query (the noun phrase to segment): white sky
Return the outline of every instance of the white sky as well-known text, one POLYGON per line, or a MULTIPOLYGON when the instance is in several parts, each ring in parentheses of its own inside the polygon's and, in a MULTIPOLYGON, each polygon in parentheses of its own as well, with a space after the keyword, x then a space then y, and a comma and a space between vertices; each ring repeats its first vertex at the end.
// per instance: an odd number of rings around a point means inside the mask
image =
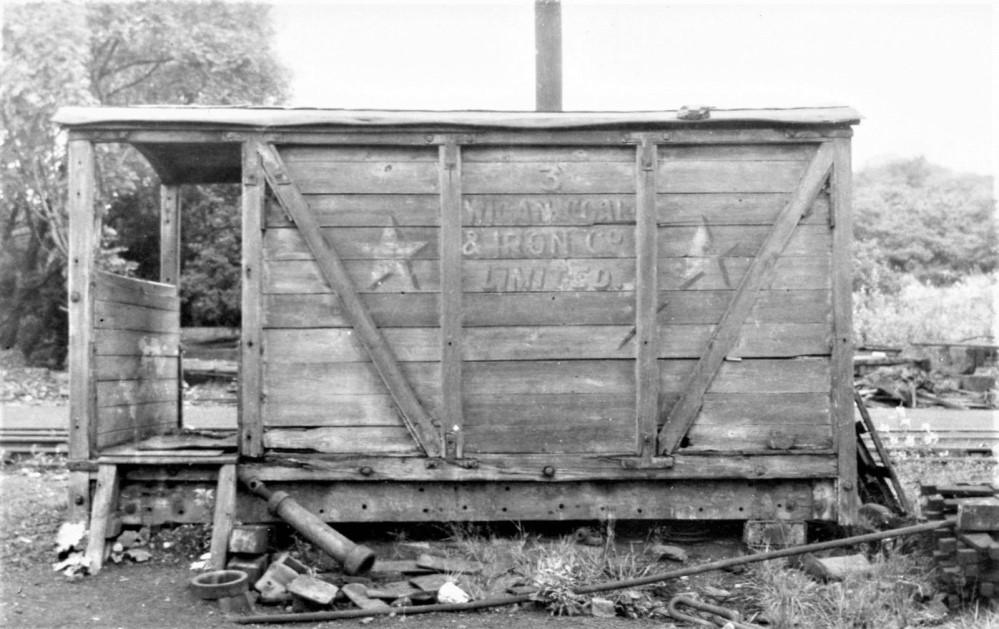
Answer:
MULTIPOLYGON (((565 110, 675 109, 683 105, 750 107, 845 104, 857 108, 865 119, 856 130, 854 151, 856 166, 886 157, 922 155, 952 169, 992 174, 996 165, 996 9, 991 3, 902 5, 898 4, 721 5, 563 0, 563 85, 565 110)), ((278 54, 293 73, 293 106, 407 109, 534 109, 533 0, 451 1, 324 1, 275 3, 278 54)))

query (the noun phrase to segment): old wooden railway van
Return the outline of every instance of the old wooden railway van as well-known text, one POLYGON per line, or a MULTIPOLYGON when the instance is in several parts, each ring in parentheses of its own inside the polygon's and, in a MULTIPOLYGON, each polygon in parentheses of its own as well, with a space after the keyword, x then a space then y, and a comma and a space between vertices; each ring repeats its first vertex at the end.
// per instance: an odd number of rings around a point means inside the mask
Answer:
MULTIPOLYGON (((678 112, 565 114, 165 108, 64 109, 56 119, 69 130, 71 245, 70 281, 72 398, 71 447, 76 505, 86 505, 94 475, 122 483, 123 501, 130 482, 218 480, 219 500, 233 500, 237 521, 270 520, 263 501, 235 489, 234 468, 251 471, 331 521, 391 521, 633 518, 852 521, 856 508, 856 447, 852 407, 850 329, 850 135, 858 116, 850 109, 714 110, 695 119, 678 112), (242 185, 242 326, 239 421, 232 448, 167 450, 181 424, 178 317, 179 187, 217 181, 242 185), (94 142, 129 142, 145 155, 162 180, 162 275, 158 283, 111 275, 95 270, 94 142)), ((207 516, 190 504, 167 515, 180 521, 207 516)))

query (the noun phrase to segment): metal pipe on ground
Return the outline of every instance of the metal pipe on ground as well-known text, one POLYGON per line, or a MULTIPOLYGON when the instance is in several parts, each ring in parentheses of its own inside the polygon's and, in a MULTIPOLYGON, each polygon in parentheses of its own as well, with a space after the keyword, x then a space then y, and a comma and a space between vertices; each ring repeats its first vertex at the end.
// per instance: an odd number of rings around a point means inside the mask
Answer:
POLYGON ((362 574, 370 571, 376 560, 374 552, 368 547, 356 544, 328 525, 317 516, 294 500, 290 495, 282 491, 271 491, 257 478, 240 472, 239 477, 249 490, 268 501, 268 510, 289 524, 304 537, 342 564, 346 573, 350 575, 362 574))
MULTIPOLYGON (((720 560, 704 564, 638 578, 609 582, 581 587, 574 591, 579 595, 642 586, 716 570, 825 550, 954 527, 955 519, 948 519, 818 543, 802 545, 768 552, 720 560)), ((491 598, 467 603, 394 607, 372 610, 355 609, 323 612, 314 612, 283 614, 259 614, 228 617, 233 622, 239 624, 283 624, 301 622, 318 622, 385 615, 408 615, 441 612, 466 611, 524 603, 531 600, 531 593, 491 598)))

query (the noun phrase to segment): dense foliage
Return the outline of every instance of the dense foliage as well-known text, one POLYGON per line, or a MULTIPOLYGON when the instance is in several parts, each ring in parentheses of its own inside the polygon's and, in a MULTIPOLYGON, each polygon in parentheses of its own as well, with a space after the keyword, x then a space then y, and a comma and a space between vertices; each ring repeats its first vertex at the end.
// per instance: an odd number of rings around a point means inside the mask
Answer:
MULTIPOLYGON (((161 104, 267 105, 282 102, 287 89, 270 44, 273 36, 267 6, 214 0, 203 2, 26 3, 8 5, 4 11, 0 109, 3 130, 0 217, 0 347, 18 346, 33 362, 57 365, 64 360, 67 335, 65 299, 66 236, 64 142, 51 118, 59 106, 161 104)), ((100 262, 105 268, 155 278, 158 242, 156 191, 158 182, 143 160, 130 150, 104 146, 99 154, 99 210, 106 214, 100 262)), ((238 207, 224 193, 210 191, 189 201, 206 212, 190 218, 200 225, 184 225, 214 247, 186 246, 184 263, 196 276, 217 271, 224 276, 211 279, 232 284, 238 281, 238 268, 219 265, 219 256, 232 261, 233 252, 220 250, 237 235, 210 236, 209 226, 228 229, 238 220, 238 207)), ((226 313, 213 322, 232 322, 231 308, 226 313)), ((188 317, 194 316, 189 297, 188 317)), ((219 302, 232 303, 231 295, 219 302)), ((204 312, 215 312, 215 303, 204 312)))
POLYGON ((997 236, 992 177, 978 175, 958 174, 917 158, 895 161, 863 170, 856 175, 854 189, 855 289, 874 289, 891 293, 898 292, 903 275, 909 275, 921 282, 936 285, 949 285, 975 273, 989 273, 999 266, 999 240, 997 236))

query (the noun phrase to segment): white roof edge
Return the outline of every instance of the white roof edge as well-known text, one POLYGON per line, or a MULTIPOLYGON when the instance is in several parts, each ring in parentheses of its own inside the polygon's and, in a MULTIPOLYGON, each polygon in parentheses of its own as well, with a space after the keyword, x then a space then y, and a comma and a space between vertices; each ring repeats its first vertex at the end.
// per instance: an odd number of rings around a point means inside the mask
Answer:
MULTIPOLYGON (((542 129, 593 127, 630 124, 669 125, 692 124, 691 120, 678 119, 678 110, 622 112, 570 112, 548 113, 508 111, 412 111, 281 108, 172 106, 139 106, 135 107, 64 107, 59 109, 53 118, 54 122, 67 127, 138 126, 212 126, 266 128, 331 126, 405 126, 438 125, 502 128, 542 129)), ((693 123, 707 126, 716 123, 839 124, 856 124, 862 117, 851 107, 835 107, 751 109, 711 109, 709 119, 693 123)))

